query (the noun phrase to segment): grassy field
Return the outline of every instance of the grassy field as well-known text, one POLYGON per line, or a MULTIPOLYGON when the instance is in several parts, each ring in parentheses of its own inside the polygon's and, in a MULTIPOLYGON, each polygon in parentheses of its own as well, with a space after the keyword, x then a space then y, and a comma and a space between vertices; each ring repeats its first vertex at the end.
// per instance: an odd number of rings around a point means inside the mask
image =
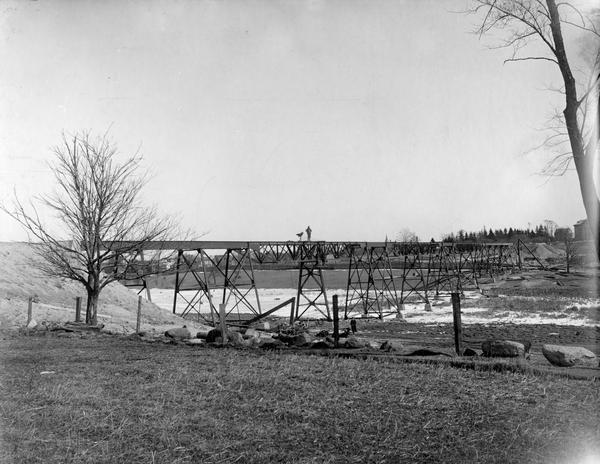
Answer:
POLYGON ((280 462, 291 463, 438 462, 559 463, 598 462, 588 459, 593 455, 600 459, 600 389, 597 382, 519 374, 468 370, 421 364, 397 364, 273 353, 143 343, 136 340, 104 335, 70 338, 8 334, 1 340, 0 413, 1 427, 0 462, 13 463, 39 462, 186 463, 280 462))

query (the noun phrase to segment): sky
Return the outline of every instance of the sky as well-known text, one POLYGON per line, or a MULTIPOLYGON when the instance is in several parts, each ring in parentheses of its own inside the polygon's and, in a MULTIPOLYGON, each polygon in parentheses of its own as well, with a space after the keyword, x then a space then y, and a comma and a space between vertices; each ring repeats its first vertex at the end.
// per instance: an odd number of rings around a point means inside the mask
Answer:
MULTIPOLYGON (((469 3, 462 0, 299 0, 77 1, 71 0, 1 1, 0 15, 0 202, 9 203, 15 192, 24 201, 53 191, 52 147, 60 143, 61 134, 89 130, 99 135, 108 131, 123 160, 138 150, 151 177, 142 194, 142 202, 179 217, 183 226, 205 240, 292 240, 310 224, 313 240, 392 240, 402 229, 412 229, 423 241, 461 230, 534 226, 548 219, 567 227, 585 216, 575 171, 550 179, 539 174, 552 155, 544 150, 528 153, 544 139, 542 129, 555 109, 562 109, 562 96, 547 89, 561 82, 555 65, 543 61, 502 64, 511 51, 488 48, 494 40, 473 34, 478 18, 458 13, 469 3)), ((27 240, 27 234, 9 217, 0 212, 0 241, 27 240)))

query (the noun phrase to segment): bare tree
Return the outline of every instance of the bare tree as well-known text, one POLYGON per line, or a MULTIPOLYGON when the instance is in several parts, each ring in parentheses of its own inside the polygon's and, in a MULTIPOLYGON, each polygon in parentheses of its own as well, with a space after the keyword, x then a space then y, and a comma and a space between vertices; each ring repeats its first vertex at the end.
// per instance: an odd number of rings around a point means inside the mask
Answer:
POLYGON ((581 193, 597 254, 600 259, 600 200, 594 177, 595 165, 598 161, 600 148, 599 137, 600 35, 596 27, 598 10, 585 13, 571 3, 552 0, 471 0, 476 4, 470 12, 483 15, 482 23, 478 29, 480 35, 499 29, 504 37, 500 46, 512 48, 513 54, 504 62, 529 61, 543 61, 553 63, 560 72, 564 87, 560 89, 565 99, 565 107, 557 123, 551 127, 552 133, 547 140, 548 144, 556 147, 561 145, 561 137, 566 134, 569 149, 553 158, 553 166, 564 172, 572 161, 577 172, 581 193), (574 57, 568 54, 563 32, 568 28, 583 36, 580 40, 584 43, 588 57, 587 69, 579 69, 573 66, 574 57), (527 56, 523 51, 535 47, 532 41, 543 45, 543 52, 527 56))
POLYGON ((49 166, 56 179, 57 188, 54 193, 36 198, 38 205, 55 214, 62 226, 64 236, 54 232, 45 224, 33 202, 26 208, 16 197, 12 209, 2 204, 0 208, 19 222, 35 240, 35 250, 43 258, 42 270, 48 274, 80 282, 87 290, 87 303, 86 322, 96 325, 99 294, 112 281, 122 278, 128 266, 114 267, 115 254, 108 245, 114 242, 128 241, 118 250, 121 255, 134 259, 140 252, 142 243, 153 240, 161 240, 173 226, 173 220, 166 217, 161 219, 154 209, 141 206, 139 202, 139 194, 146 181, 146 176, 137 173, 141 159, 137 154, 119 164, 115 147, 109 140, 107 134, 93 139, 87 131, 71 136, 63 135, 61 144, 52 149, 57 159, 49 166))
POLYGON ((407 228, 402 228, 396 235, 396 241, 403 242, 417 242, 419 241, 418 236, 414 232, 407 228))

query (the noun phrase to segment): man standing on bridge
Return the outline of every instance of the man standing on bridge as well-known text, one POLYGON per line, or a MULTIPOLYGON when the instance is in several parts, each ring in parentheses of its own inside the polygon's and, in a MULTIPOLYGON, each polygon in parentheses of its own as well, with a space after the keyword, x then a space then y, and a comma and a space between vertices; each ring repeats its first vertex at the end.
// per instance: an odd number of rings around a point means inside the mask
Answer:
POLYGON ((306 230, 307 236, 307 241, 311 241, 311 238, 312 230, 309 225, 306 230))

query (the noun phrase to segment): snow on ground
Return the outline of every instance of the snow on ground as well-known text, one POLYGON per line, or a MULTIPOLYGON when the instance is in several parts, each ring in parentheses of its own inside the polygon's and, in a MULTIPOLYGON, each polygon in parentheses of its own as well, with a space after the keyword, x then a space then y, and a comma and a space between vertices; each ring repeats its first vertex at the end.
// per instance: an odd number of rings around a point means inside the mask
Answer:
MULTIPOLYGON (((465 292, 464 301, 469 301, 469 306, 461 308, 462 324, 490 324, 495 323, 532 324, 547 324, 600 326, 598 319, 589 318, 589 312, 581 311, 599 305, 599 301, 590 299, 578 301, 575 306, 572 301, 565 300, 564 311, 541 312, 521 311, 515 309, 495 310, 474 304, 482 296, 476 292, 465 292)), ((444 296, 431 301, 431 311, 426 311, 424 302, 412 303, 406 303, 402 315, 407 322, 424 323, 453 323, 452 307, 449 296, 444 296)), ((262 313, 291 298, 297 296, 296 289, 258 289, 262 313)), ((151 289, 152 301, 160 307, 172 311, 174 294, 172 289, 151 289)), ((345 300, 345 290, 340 289, 326 291, 331 305, 331 296, 338 294, 341 305, 345 300)), ((276 317, 289 317, 291 307, 287 306, 273 313, 276 317)), ((307 318, 319 318, 323 315, 312 308, 303 315, 307 318)), ((187 303, 180 296, 177 300, 177 314, 181 313, 185 308, 187 303)), ((199 310, 203 313, 209 314, 209 303, 204 296, 199 310)), ((222 292, 212 292, 212 298, 216 305, 222 301, 222 292)), ((253 292, 247 295, 252 304, 256 307, 256 299, 253 292)), ((182 292, 186 299, 191 300, 195 292, 182 292)), ((233 306, 235 297, 231 297, 227 305, 228 310, 233 306)), ((308 297, 314 298, 318 296, 318 292, 306 292, 308 297)), ((301 303, 306 304, 306 300, 301 296, 301 303)))

